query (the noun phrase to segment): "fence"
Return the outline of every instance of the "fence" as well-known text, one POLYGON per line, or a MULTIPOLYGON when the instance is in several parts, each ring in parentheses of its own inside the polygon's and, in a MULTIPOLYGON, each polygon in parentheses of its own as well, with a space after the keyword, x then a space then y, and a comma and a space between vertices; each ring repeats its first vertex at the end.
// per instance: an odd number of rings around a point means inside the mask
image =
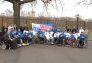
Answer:
MULTIPOLYGON (((30 29, 31 27, 31 23, 46 23, 47 22, 54 23, 56 27, 63 27, 66 28, 64 27, 68 28, 72 28, 77 25, 76 19, 70 20, 72 19, 62 18, 30 18, 32 17, 28 18, 22 18, 24 17, 20 18, 20 26, 24 26, 26 24, 30 29)), ((14 22, 12 21, 14 21, 12 17, 0 17, 0 27, 5 26, 14 25, 14 22)), ((84 29, 87 28, 90 30, 92 30, 91 26, 92 28, 92 22, 86 22, 82 20, 79 20, 78 23, 78 27, 83 27, 84 29)))

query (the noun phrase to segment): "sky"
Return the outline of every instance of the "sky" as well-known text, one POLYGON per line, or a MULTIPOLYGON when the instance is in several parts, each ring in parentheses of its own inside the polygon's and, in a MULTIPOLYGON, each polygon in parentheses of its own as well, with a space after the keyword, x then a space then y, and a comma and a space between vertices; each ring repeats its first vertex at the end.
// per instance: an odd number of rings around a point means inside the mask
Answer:
MULTIPOLYGON (((77 14, 79 14, 81 18, 86 19, 92 19, 92 13, 91 15, 92 11, 92 5, 83 5, 83 3, 79 4, 81 5, 76 4, 80 1, 83 1, 81 0, 56 0, 57 1, 55 4, 55 0, 54 0, 50 2, 51 3, 47 5, 48 7, 47 6, 47 11, 46 13, 46 9, 43 4, 40 0, 35 1, 37 2, 31 2, 34 3, 34 6, 32 7, 33 6, 29 3, 28 3, 21 5, 21 15, 26 16, 31 16, 32 14, 31 15, 32 8, 33 8, 33 9, 35 12, 35 16, 37 17, 41 16, 52 17, 76 17, 77 14), (63 12, 62 9, 62 5, 63 7, 63 12)), ((1 15, 5 15, 9 16, 13 15, 13 4, 5 1, 2 1, 0 0, 0 13, 1 15)), ((89 3, 89 0, 85 1, 89 3)))

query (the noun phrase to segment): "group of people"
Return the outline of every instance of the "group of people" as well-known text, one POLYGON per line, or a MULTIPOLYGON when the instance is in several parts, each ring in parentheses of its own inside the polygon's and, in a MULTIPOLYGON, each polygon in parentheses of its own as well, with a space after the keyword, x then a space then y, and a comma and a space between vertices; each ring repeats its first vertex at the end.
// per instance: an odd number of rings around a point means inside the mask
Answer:
POLYGON ((31 44, 32 40, 31 41, 32 35, 32 34, 29 30, 28 32, 28 27, 22 27, 10 26, 6 27, 8 28, 3 28, 0 32, 0 45, 3 46, 4 44, 5 48, 6 49, 10 49, 8 48, 13 49, 14 49, 18 47, 18 46, 27 45, 31 44))
POLYGON ((20 27, 12 26, 8 26, 8 27, 3 29, 0 33, 0 45, 3 47, 4 44, 5 46, 4 50, 5 49, 14 49, 21 46, 30 45, 34 43, 42 43, 47 45, 52 44, 56 44, 65 45, 66 47, 66 45, 70 46, 74 46, 72 45, 77 43, 77 47, 83 46, 85 41, 87 40, 87 35, 83 32, 85 32, 82 28, 78 31, 79 30, 74 30, 74 28, 71 32, 69 29, 65 30, 66 29, 56 30, 56 29, 44 31, 44 32, 39 29, 39 31, 29 30, 28 27, 20 27), (75 41, 79 40, 79 42, 78 43, 75 41))
MULTIPOLYGON (((44 33, 45 36, 47 41, 51 43, 52 44, 58 44, 70 46, 82 47, 86 44, 87 46, 87 42, 88 38, 86 32, 85 34, 85 30, 83 30, 82 26, 79 30, 73 29, 72 30, 68 29, 64 30, 65 29, 54 31, 48 31, 44 33)), ((43 38, 43 37, 42 36, 42 38, 43 38)))

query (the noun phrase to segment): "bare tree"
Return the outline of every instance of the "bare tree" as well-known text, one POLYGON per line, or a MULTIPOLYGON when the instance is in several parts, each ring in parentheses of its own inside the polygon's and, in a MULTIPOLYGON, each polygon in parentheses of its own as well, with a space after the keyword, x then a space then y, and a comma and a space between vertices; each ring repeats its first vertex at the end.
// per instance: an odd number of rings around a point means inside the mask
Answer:
MULTIPOLYGON (((49 16, 48 10, 48 6, 51 5, 54 7, 52 8, 57 7, 54 9, 58 10, 58 6, 57 1, 59 1, 60 6, 61 4, 62 13, 63 11, 63 6, 61 0, 54 0, 52 1, 55 1, 55 6, 52 4, 51 3, 52 0, 45 0, 41 0, 44 4, 44 9, 45 7, 44 11, 46 11, 47 15, 49 16)), ((45 12, 43 12, 43 13, 44 13, 45 12)))
POLYGON ((35 1, 36 0, 4 0, 10 2, 13 4, 14 15, 13 13, 14 19, 14 24, 16 24, 16 26, 20 26, 20 8, 21 4, 22 4, 35 1))
MULTIPOLYGON (((20 12, 21 6, 22 4, 32 2, 36 0, 5 0, 3 1, 7 1, 13 4, 13 8, 14 12, 13 14, 14 20, 14 24, 16 24, 16 26, 20 26, 20 12)), ((53 0, 41 0, 45 5, 45 6, 47 10, 47 5, 45 4, 51 3, 49 2, 53 0)), ((58 1, 62 2, 60 0, 58 1)), ((63 10, 63 5, 62 8, 63 10)), ((56 3, 56 0, 55 1, 56 3)), ((56 4, 56 6, 57 6, 57 5, 56 4)))
POLYGON ((13 12, 11 10, 7 9, 5 10, 6 16, 12 16, 13 12))
POLYGON ((84 0, 80 1, 76 4, 81 5, 79 4, 86 5, 92 5, 92 0, 84 0))

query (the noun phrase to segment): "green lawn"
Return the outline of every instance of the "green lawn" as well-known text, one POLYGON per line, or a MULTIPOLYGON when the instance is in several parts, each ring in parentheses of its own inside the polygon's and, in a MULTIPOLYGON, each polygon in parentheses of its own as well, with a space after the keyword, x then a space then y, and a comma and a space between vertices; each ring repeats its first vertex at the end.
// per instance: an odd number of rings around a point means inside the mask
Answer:
POLYGON ((88 35, 88 39, 91 40, 92 40, 92 32, 89 32, 88 35))

